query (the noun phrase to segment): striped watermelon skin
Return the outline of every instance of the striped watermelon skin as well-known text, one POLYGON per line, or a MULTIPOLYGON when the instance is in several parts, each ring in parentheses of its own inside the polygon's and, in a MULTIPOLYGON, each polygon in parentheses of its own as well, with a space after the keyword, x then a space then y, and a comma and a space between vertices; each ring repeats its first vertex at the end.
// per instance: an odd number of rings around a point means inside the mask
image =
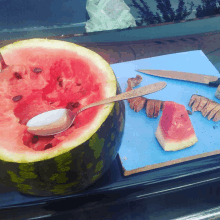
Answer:
MULTIPOLYGON (((110 166, 117 154, 122 140, 125 121, 125 106, 123 101, 119 101, 114 104, 114 107, 107 118, 101 126, 91 137, 91 138, 76 148, 75 148, 68 152, 47 160, 29 163, 17 163, 0 161, 0 182, 5 185, 12 187, 16 187, 19 192, 26 194, 41 196, 66 195, 78 192, 85 189, 99 179, 106 171, 110 166)), ((117 95, 121 92, 118 84, 117 95)))

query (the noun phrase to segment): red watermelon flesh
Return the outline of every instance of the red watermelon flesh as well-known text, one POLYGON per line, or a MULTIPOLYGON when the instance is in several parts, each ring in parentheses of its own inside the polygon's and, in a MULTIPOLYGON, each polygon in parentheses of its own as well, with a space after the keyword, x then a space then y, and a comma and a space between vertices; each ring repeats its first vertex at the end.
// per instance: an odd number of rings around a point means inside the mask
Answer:
POLYGON ((1 74, 0 87, 0 120, 1 146, 10 139, 10 144, 16 146, 20 143, 20 151, 26 146, 36 151, 40 151, 55 147, 61 142, 79 136, 83 129, 90 125, 102 107, 100 106, 89 109, 78 115, 72 127, 66 131, 54 136, 45 137, 35 136, 27 132, 25 124, 33 117, 43 112, 55 109, 69 107, 72 111, 76 111, 83 106, 102 99, 106 97, 108 92, 103 86, 106 82, 104 77, 97 76, 102 72, 93 62, 81 57, 76 53, 60 48, 56 50, 36 47, 37 48, 25 48, 13 49, 11 53, 7 53, 3 54, 4 61, 8 65, 1 74), (1 124, 1 119, 5 123, 1 124))
POLYGON ((186 148, 191 146, 195 144, 198 140, 191 122, 187 111, 183 105, 170 101, 166 101, 164 104, 164 108, 159 123, 158 127, 155 134, 158 141, 165 151, 174 151, 186 148))

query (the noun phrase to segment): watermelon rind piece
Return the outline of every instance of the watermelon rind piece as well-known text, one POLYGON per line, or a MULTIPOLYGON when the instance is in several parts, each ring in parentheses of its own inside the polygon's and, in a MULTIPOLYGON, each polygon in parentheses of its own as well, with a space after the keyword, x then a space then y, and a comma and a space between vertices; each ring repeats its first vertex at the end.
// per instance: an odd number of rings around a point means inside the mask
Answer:
POLYGON ((166 140, 163 135, 163 132, 162 132, 160 127, 157 127, 157 129, 155 133, 155 135, 162 148, 166 151, 175 151, 184 149, 188 147, 190 147, 195 144, 198 140, 196 136, 197 135, 192 135, 192 136, 184 140, 178 141, 166 140))

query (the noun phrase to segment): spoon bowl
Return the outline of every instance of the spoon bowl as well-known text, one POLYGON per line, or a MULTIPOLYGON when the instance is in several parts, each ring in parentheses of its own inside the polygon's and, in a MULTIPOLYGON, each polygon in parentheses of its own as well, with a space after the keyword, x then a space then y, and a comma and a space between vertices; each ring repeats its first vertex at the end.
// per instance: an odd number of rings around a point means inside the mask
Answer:
POLYGON ((79 114, 86 109, 100 105, 107 104, 118 101, 123 100, 129 99, 137 97, 156 92, 166 87, 166 83, 164 82, 159 82, 157 83, 156 83, 145 86, 114 96, 85 106, 76 112, 75 113, 70 110, 66 109, 58 109, 46 112, 45 112, 34 117, 28 121, 27 125, 28 129, 27 128, 28 132, 36 135, 43 136, 55 135, 64 131, 71 127, 77 115, 79 114))

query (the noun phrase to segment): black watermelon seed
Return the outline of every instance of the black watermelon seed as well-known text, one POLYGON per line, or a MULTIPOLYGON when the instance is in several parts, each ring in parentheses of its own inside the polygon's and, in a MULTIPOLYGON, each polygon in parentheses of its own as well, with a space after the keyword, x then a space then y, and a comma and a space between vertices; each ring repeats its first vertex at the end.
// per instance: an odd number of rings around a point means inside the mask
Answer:
POLYGON ((0 61, 2 68, 0 71, 1 73, 1 70, 5 69, 8 65, 6 64, 1 53, 0 54, 0 61))
POLYGON ((37 143, 39 139, 37 135, 35 135, 34 137, 33 135, 32 142, 33 144, 37 143))
POLYGON ((70 110, 74 110, 73 109, 74 102, 68 102, 66 108, 70 110))
POLYGON ((63 81, 58 81, 59 86, 62 87, 63 87, 63 81))
POLYGON ((79 102, 75 102, 73 105, 73 108, 75 108, 79 107, 80 103, 79 102))
POLYGON ((46 145, 44 149, 45 149, 45 150, 53 147, 52 143, 50 143, 46 145))
POLYGON ((72 124, 70 127, 70 128, 76 125, 73 123, 72 124))
POLYGON ((66 108, 70 110, 74 110, 72 109, 79 107, 80 105, 80 103, 78 102, 73 103, 75 102, 68 102, 66 108))
POLYGON ((22 79, 22 76, 17 72, 15 72, 14 75, 17 79, 22 79))
POLYGON ((15 102, 20 101, 21 100, 23 96, 21 95, 17 95, 19 96, 15 96, 11 99, 15 102))
POLYGON ((61 77, 60 76, 57 78, 58 84, 60 87, 63 87, 63 81, 61 77))
POLYGON ((37 73, 37 74, 42 72, 42 69, 38 68, 34 68, 33 71, 33 72, 37 73))

